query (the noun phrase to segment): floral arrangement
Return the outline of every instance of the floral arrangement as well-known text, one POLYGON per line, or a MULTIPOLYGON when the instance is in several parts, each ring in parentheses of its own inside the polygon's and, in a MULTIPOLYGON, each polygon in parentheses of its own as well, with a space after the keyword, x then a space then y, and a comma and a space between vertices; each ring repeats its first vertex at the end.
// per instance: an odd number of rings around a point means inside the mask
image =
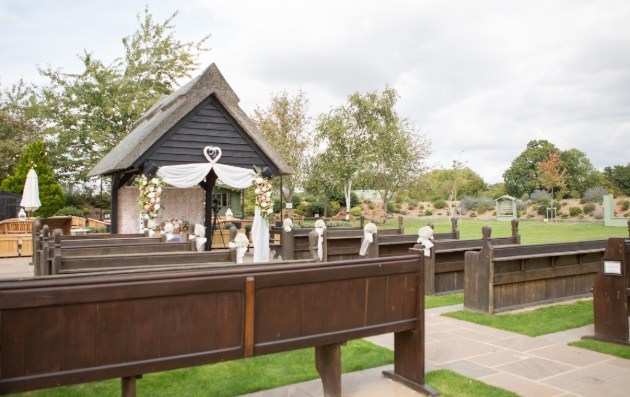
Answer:
POLYGON ((432 239, 433 237, 433 230, 430 226, 427 226, 420 228, 418 232, 419 238, 423 238, 427 240, 432 239))
POLYGON ((245 234, 241 233, 240 233, 235 236, 234 241, 235 244, 237 248, 247 248, 249 245, 249 240, 245 234))
POLYGON ((156 219, 161 208, 162 208, 160 196, 162 192, 162 181, 156 177, 150 179, 143 175, 139 181, 139 186, 138 207, 142 217, 148 216, 151 219, 156 219))
POLYGON ((168 222, 172 224, 174 228, 174 233, 181 233, 188 232, 190 229, 190 225, 189 221, 185 220, 181 220, 178 218, 174 218, 167 221, 168 222))
POLYGON ((377 225, 371 222, 369 223, 367 223, 364 227, 364 233, 368 233, 372 234, 377 233, 377 225))
POLYGON ((317 228, 325 228, 326 226, 324 221, 320 219, 316 221, 314 227, 317 228))
POLYGON ((194 229, 194 235, 197 237, 202 238, 200 237, 205 237, 205 228, 203 225, 199 224, 195 224, 194 229))
POLYGON ((173 234, 174 232, 174 225, 171 223, 167 221, 164 226, 164 232, 167 234, 173 234))
POLYGON ((283 222, 284 230, 287 232, 291 232, 291 230, 293 226, 293 222, 291 218, 285 218, 283 222))
POLYGON ((273 213, 273 203, 271 198, 273 191, 271 183, 268 179, 263 177, 259 170, 257 170, 257 177, 254 179, 253 184, 255 191, 254 191, 256 195, 255 206, 261 209, 261 215, 264 219, 270 217, 273 213))
POLYGON ((157 228, 157 224, 154 220, 150 219, 147 225, 148 229, 155 230, 157 228))

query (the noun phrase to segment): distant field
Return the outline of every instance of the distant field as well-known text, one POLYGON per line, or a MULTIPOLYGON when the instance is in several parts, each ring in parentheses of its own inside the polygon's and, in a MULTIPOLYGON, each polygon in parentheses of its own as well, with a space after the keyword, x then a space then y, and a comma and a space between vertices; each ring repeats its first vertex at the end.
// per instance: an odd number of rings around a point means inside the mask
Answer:
MULTIPOLYGON (((605 239, 611 237, 628 237, 628 229, 624 227, 607 227, 601 222, 562 222, 551 224, 540 221, 520 221, 519 226, 519 232, 522 237, 522 244, 532 244, 595 239, 605 239)), ((511 236, 511 226, 509 222, 502 222, 483 220, 476 220, 462 219, 459 227, 461 239, 481 238, 481 227, 488 224, 492 229, 492 237, 511 236)), ((448 232, 451 228, 450 221, 446 220, 428 219, 405 217, 403 225, 407 234, 416 234, 419 228, 433 222, 436 232, 448 232)), ((396 228, 399 222, 395 218, 390 220, 386 228, 396 228)))

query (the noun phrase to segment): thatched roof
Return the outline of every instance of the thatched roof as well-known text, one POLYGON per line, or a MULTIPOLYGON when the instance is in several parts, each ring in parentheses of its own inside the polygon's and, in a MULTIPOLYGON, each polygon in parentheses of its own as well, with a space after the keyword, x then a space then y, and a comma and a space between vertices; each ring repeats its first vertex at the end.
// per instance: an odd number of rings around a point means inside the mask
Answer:
POLYGON ((213 63, 202 73, 170 95, 162 98, 136 122, 136 127, 89 172, 90 177, 131 169, 136 161, 165 134, 209 96, 214 95, 236 121, 262 151, 274 164, 277 168, 276 175, 291 175, 293 171, 280 155, 266 139, 253 122, 238 105, 239 99, 222 75, 217 66, 213 63))

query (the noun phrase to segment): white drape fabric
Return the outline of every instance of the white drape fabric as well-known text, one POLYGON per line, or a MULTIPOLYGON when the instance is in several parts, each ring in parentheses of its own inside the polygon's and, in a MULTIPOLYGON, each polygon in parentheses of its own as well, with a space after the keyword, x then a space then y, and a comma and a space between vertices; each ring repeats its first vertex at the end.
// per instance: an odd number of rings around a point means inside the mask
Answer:
POLYGON ((254 249, 254 262, 269 262, 269 229, 265 219, 261 215, 259 207, 255 207, 255 214, 251 232, 254 249))
POLYGON ((424 256, 426 257, 430 257, 430 250, 434 245, 434 243, 430 240, 422 237, 418 237, 417 243, 422 244, 424 248, 424 256))
POLYGON ((237 259, 236 263, 243 263, 243 259, 245 254, 247 250, 246 246, 245 248, 236 248, 236 259, 237 259))
POLYGON ((189 188, 198 185, 208 174, 213 168, 221 182, 229 186, 238 189, 242 189, 252 186, 252 181, 256 178, 256 174, 253 170, 221 164, 211 163, 197 163, 193 164, 188 164, 159 167, 157 174, 164 182, 170 185, 181 188, 189 188))
POLYGON ((318 242, 318 256, 320 260, 323 260, 323 238, 324 228, 315 228, 315 230, 318 234, 319 235, 318 242))
POLYGON ((373 243, 373 233, 365 232, 364 234, 364 238, 363 238, 360 250, 360 256, 365 256, 367 252, 367 250, 370 244, 373 243))
MULTIPOLYGON (((244 189, 251 186, 256 174, 253 170, 216 163, 218 156, 213 162, 207 163, 199 163, 160 167, 156 173, 166 183, 173 186, 181 188, 189 188, 198 185, 208 174, 213 169, 221 182, 231 187, 238 189, 244 189)), ((269 231, 265 220, 260 214, 259 208, 257 208, 252 227, 252 235, 254 247, 254 262, 269 262, 269 231)), ((201 240, 199 237, 197 243, 201 240)))
POLYGON ((31 168, 27 174, 27 175, 21 201, 20 206, 25 208, 25 210, 30 212, 36 210, 41 207, 41 202, 39 196, 38 177, 34 169, 31 168))
POLYGON ((203 252, 205 248, 205 245, 207 241, 207 238, 205 237, 197 237, 195 238, 196 242, 196 248, 198 252, 203 252))

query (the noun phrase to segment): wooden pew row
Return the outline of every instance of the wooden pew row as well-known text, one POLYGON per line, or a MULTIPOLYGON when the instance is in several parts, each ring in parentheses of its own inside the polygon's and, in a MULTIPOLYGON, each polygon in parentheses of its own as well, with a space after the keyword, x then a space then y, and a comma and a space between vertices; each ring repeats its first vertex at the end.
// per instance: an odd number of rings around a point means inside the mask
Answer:
POLYGON ((465 284, 464 309, 482 312, 488 314, 530 306, 583 297, 589 295, 606 246, 606 240, 596 240, 546 244, 493 246, 490 240, 491 227, 483 226, 482 231, 484 241, 480 252, 465 252, 465 284))
POLYGON ((607 243, 602 262, 599 266, 597 276, 594 283, 593 290, 594 318, 594 336, 584 336, 583 339, 589 339, 630 346, 630 329, 629 325, 630 307, 630 239, 622 238, 610 238, 607 243))
MULTIPOLYGON (((430 255, 425 261, 425 295, 439 295, 458 292, 464 292, 465 276, 465 256, 467 251, 480 251, 483 246, 483 239, 468 239, 464 240, 441 240, 435 241, 435 245, 431 248, 430 255)), ((511 225, 512 228, 510 237, 499 237, 490 239, 491 246, 496 246, 520 244, 521 237, 518 231, 519 222, 516 220, 512 220, 511 225)))
POLYGON ((144 374, 311 347, 315 347, 316 367, 322 379, 324 396, 341 397, 340 346, 347 340, 395 332, 395 368, 384 375, 424 394, 438 396, 437 392, 424 384, 424 296, 422 274, 423 257, 419 251, 411 251, 407 256, 328 263, 295 264, 279 268, 274 265, 217 271, 206 270, 80 278, 64 276, 0 281, 0 297, 2 354, 0 358, 0 395, 109 379, 121 378, 123 397, 135 397, 137 378, 144 374))
MULTIPOLYGON (((457 222, 457 218, 451 218, 451 225, 452 229, 451 232, 438 233, 434 233, 433 237, 435 241, 442 240, 446 240, 459 239, 460 237, 460 233, 458 229, 457 222)), ((432 223, 428 223, 428 227, 429 226, 433 229, 434 229, 434 225, 432 223)))

